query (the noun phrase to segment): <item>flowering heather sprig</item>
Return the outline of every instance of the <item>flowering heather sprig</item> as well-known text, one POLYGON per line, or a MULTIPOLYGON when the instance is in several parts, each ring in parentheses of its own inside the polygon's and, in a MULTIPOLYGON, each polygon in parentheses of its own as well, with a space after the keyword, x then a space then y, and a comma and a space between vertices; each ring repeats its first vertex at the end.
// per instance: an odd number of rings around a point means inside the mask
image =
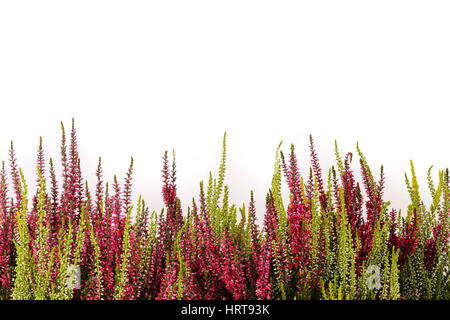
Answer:
POLYGON ((8 299, 10 298, 10 293, 13 283, 13 272, 15 249, 13 241, 14 237, 15 219, 13 209, 9 207, 8 201, 5 163, 2 161, 2 168, 0 172, 0 254, 0 295, 8 299))
POLYGON ((63 182, 62 183, 62 191, 60 197, 60 208, 61 216, 60 214, 61 220, 61 227, 67 227, 69 218, 70 205, 71 197, 70 193, 69 176, 69 170, 67 160, 67 153, 66 138, 65 129, 63 124, 61 121, 61 129, 62 133, 61 142, 61 151, 62 177, 63 182))
POLYGON ((428 272, 432 272, 433 268, 437 262, 438 254, 437 256, 438 250, 437 246, 439 245, 438 240, 440 231, 441 231, 442 226, 440 224, 434 227, 433 226, 433 231, 432 238, 426 239, 424 251, 424 263, 426 268, 428 272))
POLYGON ((115 254, 116 250, 113 230, 112 207, 112 200, 108 193, 109 186, 106 182, 104 196, 105 202, 103 214, 98 229, 96 230, 98 239, 99 246, 101 253, 101 259, 104 293, 107 298, 112 298, 114 291, 114 283, 115 261, 116 257, 115 254))
POLYGON ((327 211, 327 197, 324 191, 322 176, 321 169, 319 163, 318 158, 315 151, 312 135, 310 135, 310 143, 311 161, 314 174, 317 180, 318 186, 319 197, 321 205, 323 209, 323 210, 327 211))
POLYGON ((273 197, 271 192, 269 192, 266 197, 266 212, 264 220, 264 231, 266 235, 268 243, 276 242, 278 241, 277 234, 276 229, 277 231, 278 225, 278 214, 275 208, 274 201, 273 197))
POLYGON ((123 218, 122 214, 122 210, 123 204, 121 189, 119 182, 118 184, 117 176, 114 176, 114 184, 113 182, 114 194, 110 200, 111 209, 111 213, 113 221, 113 236, 112 234, 113 242, 113 256, 116 256, 121 253, 122 245, 122 241, 125 224, 124 216, 123 218))
POLYGON ((93 263, 93 269, 92 276, 91 280, 92 284, 86 296, 86 299, 91 300, 99 300, 103 299, 104 289, 102 279, 103 281, 102 264, 100 248, 97 238, 94 231, 94 228, 91 221, 89 224, 89 228, 90 236, 94 249, 95 257, 93 263))
POLYGON ((50 168, 51 190, 50 202, 49 219, 51 236, 50 243, 52 245, 54 245, 57 239, 57 234, 61 226, 61 219, 59 215, 58 200, 58 186, 52 158, 48 161, 50 162, 50 168))
MULTIPOLYGON (((40 137, 39 145, 37 155, 37 159, 36 163, 37 167, 37 178, 36 182, 38 187, 34 196, 33 199, 32 211, 31 212, 28 219, 28 223, 33 244, 36 236, 35 232, 37 229, 36 225, 39 218, 38 215, 38 202, 40 201, 39 197, 42 196, 43 198, 43 205, 47 207, 43 211, 47 216, 49 211, 49 200, 46 188, 42 186, 42 177, 45 176, 45 166, 44 153, 42 143, 42 137, 40 137)), ((48 223, 48 215, 43 223, 46 224, 48 223)), ((51 241, 51 235, 49 235, 47 240, 51 241)))
POLYGON ((271 293, 271 288, 272 284, 270 282, 271 258, 271 253, 270 246, 269 242, 264 242, 262 250, 261 258, 260 258, 258 263, 259 277, 256 283, 256 296, 260 299, 264 299, 268 300, 272 298, 271 293))
POLYGON ((96 219, 98 223, 101 218, 102 218, 103 212, 104 203, 103 194, 103 181, 102 172, 101 157, 99 157, 98 164, 96 172, 97 181, 96 188, 96 201, 95 199, 96 207, 96 219))
POLYGON ((417 234, 418 226, 417 221, 418 223, 418 215, 416 210, 414 210, 411 222, 403 221, 402 232, 402 236, 398 240, 397 245, 400 250, 399 263, 399 268, 403 269, 409 258, 414 252, 418 243, 417 234))
POLYGON ((69 148, 69 156, 67 159, 66 133, 63 123, 61 122, 62 137, 61 148, 61 159, 63 171, 62 174, 63 179, 62 188, 62 193, 60 199, 60 208, 62 220, 62 226, 67 227, 68 220, 71 220, 75 228, 78 224, 79 217, 81 213, 81 206, 82 200, 80 195, 82 194, 82 180, 80 168, 80 161, 77 149, 76 132, 74 123, 74 119, 72 119, 72 127, 69 148))
POLYGON ((16 211, 17 231, 18 233, 16 242, 17 260, 16 259, 14 289, 11 297, 16 300, 31 300, 34 296, 34 292, 32 258, 33 260, 30 249, 30 237, 27 222, 28 210, 27 206, 28 202, 27 198, 28 188, 21 170, 19 170, 22 182, 17 181, 20 185, 16 186, 16 190, 22 190, 22 183, 23 185, 23 191, 18 198, 21 198, 20 208, 16 211))
POLYGON ((354 176, 352 171, 349 165, 351 161, 352 155, 350 152, 345 159, 345 164, 343 172, 341 178, 344 195, 345 203, 345 207, 348 219, 351 226, 352 230, 353 237, 355 237, 357 231, 362 225, 364 223, 362 214, 361 201, 361 196, 359 186, 355 184, 354 176))
POLYGON ((289 188, 289 190, 294 202, 298 202, 305 198, 303 192, 302 194, 300 174, 298 168, 296 156, 294 152, 294 146, 292 143, 291 147, 291 151, 289 159, 289 168, 287 165, 285 159, 284 154, 281 150, 280 153, 283 169, 289 188))
POLYGON ((130 210, 131 202, 131 193, 132 183, 133 165, 134 161, 132 156, 131 161, 125 180, 124 195, 124 200, 125 212, 128 212, 129 208, 130 210))
POLYGON ((256 258, 259 257, 261 250, 260 241, 259 243, 258 234, 259 234, 258 227, 256 223, 256 212, 253 191, 251 191, 251 199, 249 205, 249 225, 250 229, 251 245, 253 256, 252 258, 256 261, 256 258))
POLYGON ((169 171, 168 156, 168 152, 166 151, 163 157, 164 164, 162 172, 163 174, 163 187, 162 192, 164 200, 166 207, 166 233, 167 240, 169 247, 175 238, 177 233, 181 228, 183 223, 182 213, 180 203, 177 197, 176 182, 176 174, 175 153, 173 153, 172 172, 169 171))
POLYGON ((242 262, 239 258, 240 255, 239 250, 233 242, 231 234, 229 230, 224 231, 224 240, 220 248, 222 261, 222 265, 221 278, 224 283, 226 287, 231 293, 234 299, 238 300, 242 300, 246 298, 247 294, 245 290, 245 284, 246 282, 242 262))
MULTIPOLYGON (((132 244, 130 240, 131 226, 131 221, 130 214, 131 216, 132 207, 128 210, 127 214, 124 231, 122 248, 123 248, 121 257, 118 266, 119 266, 119 270, 115 292, 114 299, 123 299, 125 293, 130 293, 129 286, 128 276, 128 272, 130 268, 130 252, 132 244)), ((126 298, 132 299, 134 298, 133 294, 132 296, 126 298)))
POLYGON ((9 152, 10 160, 10 170, 13 183, 13 186, 15 194, 15 198, 16 202, 14 208, 15 211, 20 209, 20 208, 22 201, 22 190, 18 168, 14 148, 13 141, 11 141, 11 147, 9 152))
POLYGON ((48 207, 46 206, 47 202, 45 187, 45 180, 42 175, 39 165, 37 167, 40 183, 38 191, 37 216, 35 237, 34 241, 31 243, 32 251, 35 261, 36 271, 34 275, 35 279, 35 299, 39 300, 48 299, 50 293, 51 267, 52 269, 51 249, 49 246, 50 230, 47 224, 47 215, 48 207))
POLYGON ((302 189, 298 167, 293 145, 291 145, 290 164, 289 169, 285 164, 282 156, 284 170, 290 188, 291 196, 291 200, 288 207, 288 219, 290 240, 290 247, 292 256, 292 260, 290 262, 290 269, 294 270, 306 268, 309 262, 309 241, 310 233, 309 226, 311 218, 311 214, 310 209, 305 202, 305 196, 302 189))

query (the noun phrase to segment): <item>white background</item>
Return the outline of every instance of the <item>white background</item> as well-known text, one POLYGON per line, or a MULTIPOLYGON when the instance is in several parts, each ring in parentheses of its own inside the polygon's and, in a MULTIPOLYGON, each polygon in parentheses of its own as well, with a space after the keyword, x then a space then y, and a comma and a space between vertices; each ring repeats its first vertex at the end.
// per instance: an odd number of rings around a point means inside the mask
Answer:
MULTIPOLYGON (((31 187, 35 180, 35 160, 39 137, 43 137, 46 154, 59 162, 60 130, 59 121, 63 121, 69 131, 71 118, 75 117, 84 174, 93 185, 98 155, 103 157, 105 176, 110 182, 114 174, 123 179, 132 155, 135 159, 135 196, 141 193, 153 209, 161 209, 161 157, 165 149, 176 150, 178 170, 178 186, 184 209, 198 193, 199 180, 208 178, 209 170, 217 171, 223 133, 228 135, 228 182, 233 203, 248 202, 251 188, 256 192, 258 215, 263 216, 265 195, 270 184, 275 148, 282 139, 287 152, 291 141, 295 144, 302 172, 306 172, 309 165, 308 136, 312 133, 325 173, 333 162, 334 139, 338 140, 342 153, 354 152, 358 140, 376 175, 384 163, 387 180, 386 198, 397 208, 405 208, 409 200, 403 180, 410 159, 414 159, 422 190, 426 192, 426 169, 433 164, 438 168, 448 167, 450 151, 448 144, 450 65, 450 1, 269 1, 0 1, 0 159, 7 160, 10 140, 14 140, 19 160, 31 187)), ((353 165, 359 176, 358 159, 355 155, 353 165)))

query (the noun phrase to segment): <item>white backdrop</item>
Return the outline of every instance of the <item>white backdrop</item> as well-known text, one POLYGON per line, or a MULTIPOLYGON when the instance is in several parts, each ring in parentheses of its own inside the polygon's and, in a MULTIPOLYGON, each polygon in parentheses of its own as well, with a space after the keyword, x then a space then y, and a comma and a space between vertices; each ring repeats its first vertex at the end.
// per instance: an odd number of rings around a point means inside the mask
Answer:
MULTIPOLYGON (((34 183, 35 159, 39 136, 43 137, 46 154, 59 161, 60 121, 69 129, 71 118, 75 117, 84 174, 92 184, 98 156, 102 155, 106 179, 111 180, 115 172, 122 180, 132 155, 135 159, 135 195, 142 194, 153 210, 161 208, 161 157, 164 150, 176 149, 179 193, 185 208, 198 193, 199 179, 207 179, 209 170, 217 171, 223 132, 228 131, 228 182, 233 203, 248 202, 250 189, 255 190, 259 217, 263 215, 264 199, 270 183, 276 146, 283 139, 286 152, 291 142, 295 144, 303 173, 309 165, 308 134, 313 134, 324 172, 333 162, 334 139, 338 140, 342 153, 354 150, 358 140, 375 172, 384 163, 387 181, 386 196, 396 208, 406 207, 408 197, 404 183, 404 172, 409 170, 409 159, 414 159, 422 190, 426 192, 426 169, 433 164, 439 169, 449 165, 448 128, 449 118, 446 111, 450 102, 450 3, 446 1, 182 1, 17 1, 0 1, 0 159, 7 160, 10 139, 14 140, 19 160, 30 185, 34 183)), ((360 172, 354 157, 354 168, 360 172)))

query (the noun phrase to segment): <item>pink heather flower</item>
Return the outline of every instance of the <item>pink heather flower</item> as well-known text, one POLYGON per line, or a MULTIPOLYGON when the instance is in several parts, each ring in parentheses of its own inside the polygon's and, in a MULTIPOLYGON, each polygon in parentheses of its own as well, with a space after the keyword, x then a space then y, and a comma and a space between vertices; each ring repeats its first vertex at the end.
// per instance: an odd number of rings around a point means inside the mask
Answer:
POLYGON ((262 251, 258 265, 258 270, 260 270, 258 279, 256 283, 256 295, 258 299, 264 299, 268 300, 271 299, 271 284, 269 280, 270 276, 271 264, 271 251, 269 243, 266 241, 263 245, 262 251))
POLYGON ((327 197, 324 191, 321 170, 318 159, 314 147, 313 139, 311 135, 310 136, 310 143, 311 161, 315 177, 317 178, 318 187, 319 195, 320 202, 323 209, 323 210, 327 211, 327 197))

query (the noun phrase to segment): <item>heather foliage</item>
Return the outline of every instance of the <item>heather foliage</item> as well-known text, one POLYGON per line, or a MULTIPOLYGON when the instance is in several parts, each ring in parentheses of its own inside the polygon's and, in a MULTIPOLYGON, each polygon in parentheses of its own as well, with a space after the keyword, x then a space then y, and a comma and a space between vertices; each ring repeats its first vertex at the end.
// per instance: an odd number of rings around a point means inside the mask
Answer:
POLYGON ((13 143, 9 153, 9 172, 3 161, 0 173, 0 299, 450 299, 448 238, 449 232, 450 180, 448 169, 433 176, 432 167, 427 172, 428 187, 432 201, 428 205, 422 200, 413 163, 409 174, 404 175, 411 201, 405 214, 390 208, 390 203, 383 199, 385 180, 382 166, 377 179, 358 145, 360 184, 352 167, 353 153, 348 153, 342 158, 336 142, 335 147, 336 163, 324 178, 313 141, 310 136, 310 165, 303 164, 310 174, 302 176, 293 144, 285 156, 280 144, 276 150, 273 178, 267 194, 263 220, 258 223, 253 192, 249 194, 249 202, 240 206, 231 203, 226 182, 226 134, 217 177, 211 171, 207 183, 201 182, 198 195, 184 213, 177 192, 175 153, 170 161, 168 151, 163 154, 162 189, 164 208, 161 212, 151 211, 141 196, 132 206, 133 158, 123 183, 114 178, 112 183, 104 182, 101 157, 98 162, 96 186, 92 194, 82 175, 75 128, 73 121, 69 142, 62 124, 61 158, 62 170, 59 180, 51 157, 46 161, 41 138, 37 154, 37 190, 29 204, 27 183, 17 163, 13 143), (285 179, 290 199, 283 199, 282 188, 285 179))

